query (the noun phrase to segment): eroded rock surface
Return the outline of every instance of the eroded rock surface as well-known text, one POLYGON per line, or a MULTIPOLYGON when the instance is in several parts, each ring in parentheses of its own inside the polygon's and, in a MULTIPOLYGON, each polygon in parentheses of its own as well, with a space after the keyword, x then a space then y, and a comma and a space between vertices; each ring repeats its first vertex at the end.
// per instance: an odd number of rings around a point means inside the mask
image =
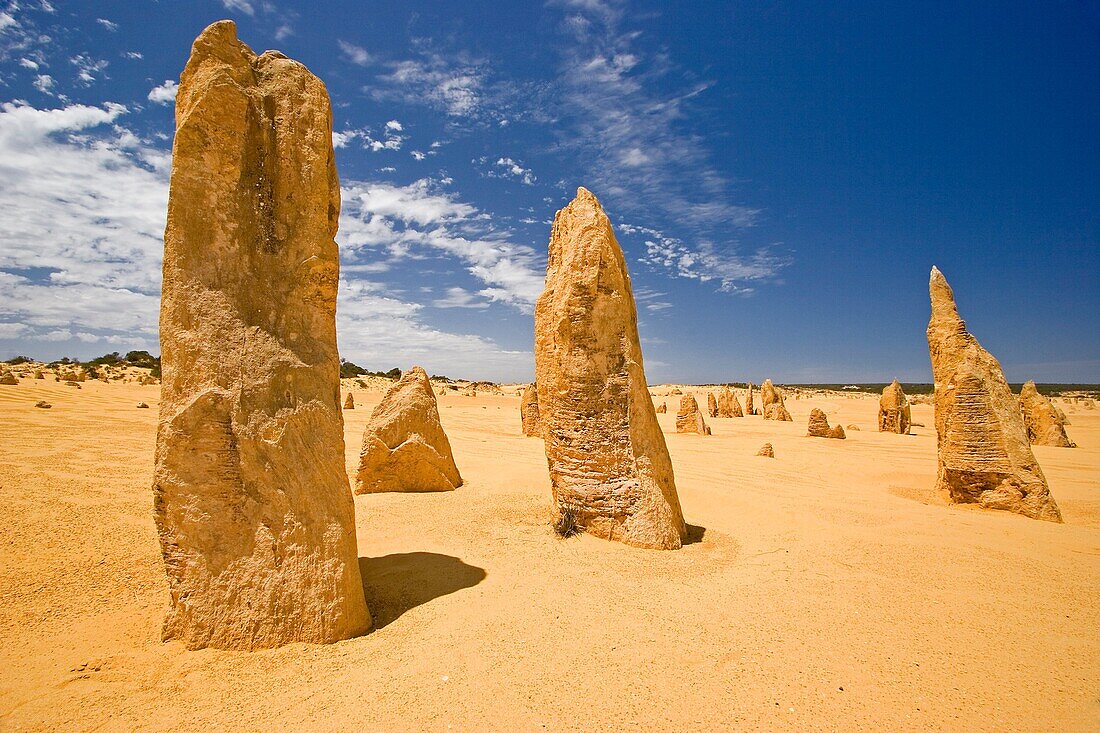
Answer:
POLYGON ((535 362, 539 406, 557 520, 568 516, 590 534, 642 547, 662 549, 680 548, 687 533, 675 486, 672 466, 648 391, 637 330, 636 306, 623 253, 613 234, 609 220, 594 195, 580 187, 574 200, 556 215, 551 236, 545 290, 537 301, 535 313, 535 362))
POLYGON ((842 428, 839 423, 835 427, 830 427, 826 414, 818 408, 814 408, 810 414, 808 422, 808 430, 807 435, 811 437, 834 438, 838 438, 842 439, 846 437, 842 428))
POLYGON ((1018 401, 1011 392, 997 360, 980 346, 959 315, 952 290, 940 271, 933 267, 930 278, 931 319, 927 331, 935 388, 934 403, 938 452, 938 490, 956 503, 976 503, 984 507, 1015 512, 1034 518, 1061 522, 1061 514, 1050 492, 1044 475, 1031 450, 1018 401))
POLYGON ((1069 439, 1065 431, 1065 417, 1048 398, 1038 392, 1034 381, 1029 381, 1022 386, 1019 400, 1028 439, 1031 444, 1058 447, 1077 447, 1069 439))
POLYGON ((690 395, 682 395, 679 408, 676 418, 676 429, 678 433, 695 433, 703 435, 711 435, 711 430, 706 424, 702 413, 694 396, 690 395))
POLYGON ((753 394, 754 388, 752 383, 748 383, 747 385, 745 405, 745 414, 750 416, 758 414, 754 406, 754 399, 753 394))
POLYGON ((909 400, 905 394, 899 381, 895 379, 891 384, 884 388, 879 405, 878 417, 879 431, 906 435, 910 433, 911 417, 911 409, 909 400))
POLYGON ((774 451, 773 447, 771 443, 765 443, 758 451, 756 454, 758 456, 765 457, 774 458, 774 451))
POLYGON ((355 493, 450 491, 461 485, 463 481, 455 464, 450 444, 441 424, 435 395, 426 372, 421 367, 415 366, 403 374, 400 380, 390 387, 372 413, 365 429, 355 485, 355 493))
POLYGON ((707 392, 707 415, 712 418, 717 417, 718 415, 718 407, 717 400, 713 392, 707 392))
POLYGON ((355 409, 355 403, 353 394, 349 392, 346 396, 343 406, 343 410, 351 410, 355 409))
POLYGON ((717 417, 728 418, 739 417, 743 417, 742 408, 733 391, 728 387, 723 387, 718 397, 718 412, 717 417))
POLYGON ((358 565, 353 500, 345 470, 335 318, 339 265, 336 241, 340 201, 331 140, 331 112, 326 88, 303 65, 270 50, 259 57, 237 39, 235 24, 225 20, 209 26, 196 40, 179 85, 164 258, 160 329, 163 371, 153 490, 155 518, 168 580, 170 605, 163 627, 164 639, 178 639, 190 648, 254 649, 296 642, 331 642, 363 634, 370 626, 358 565))
POLYGON ((655 412, 659 414, 665 414, 667 411, 667 406, 666 402, 662 402, 661 404, 656 407, 655 412))

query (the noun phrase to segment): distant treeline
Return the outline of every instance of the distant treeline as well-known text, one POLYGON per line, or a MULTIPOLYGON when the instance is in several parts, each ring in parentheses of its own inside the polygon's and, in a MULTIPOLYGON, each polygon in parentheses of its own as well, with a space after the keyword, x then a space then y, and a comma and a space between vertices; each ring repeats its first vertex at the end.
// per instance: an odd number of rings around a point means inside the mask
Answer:
MULTIPOLYGON (((118 352, 112 352, 96 358, 84 361, 71 357, 65 357, 46 364, 51 368, 56 368, 64 366, 82 368, 93 377, 97 376, 99 368, 105 366, 121 367, 130 366, 141 368, 147 368, 151 370, 151 376, 159 378, 161 374, 161 361, 159 356, 154 356, 143 350, 135 350, 122 355, 118 352)), ((15 365, 38 361, 31 357, 20 355, 6 361, 7 364, 15 365)))

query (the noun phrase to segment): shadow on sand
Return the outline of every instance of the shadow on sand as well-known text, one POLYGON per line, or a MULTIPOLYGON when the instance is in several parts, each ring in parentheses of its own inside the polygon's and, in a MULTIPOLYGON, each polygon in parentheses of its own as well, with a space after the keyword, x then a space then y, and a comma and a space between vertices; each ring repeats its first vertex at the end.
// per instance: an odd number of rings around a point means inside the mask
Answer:
POLYGON ((687 524, 686 527, 687 531, 686 536, 683 542, 684 545, 690 545, 702 542, 706 530, 704 527, 695 525, 687 524))
POLYGON ((476 585, 486 577, 485 569, 466 564, 456 557, 428 552, 414 552, 392 554, 380 557, 360 557, 359 562, 365 598, 374 620, 374 630, 383 628, 409 610, 434 599, 476 585))

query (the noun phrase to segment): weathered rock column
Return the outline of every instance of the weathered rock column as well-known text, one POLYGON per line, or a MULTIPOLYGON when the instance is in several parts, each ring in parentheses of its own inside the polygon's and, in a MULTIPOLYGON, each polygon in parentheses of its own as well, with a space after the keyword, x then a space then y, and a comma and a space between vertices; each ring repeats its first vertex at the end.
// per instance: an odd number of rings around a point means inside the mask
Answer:
POLYGON ((899 381, 896 379, 884 389, 880 401, 878 415, 879 431, 906 435, 909 434, 911 422, 911 407, 899 381))
POLYGON ((1028 439, 1031 444, 1058 447, 1076 447, 1065 432, 1065 415, 1046 397, 1038 392, 1034 381, 1029 381, 1022 386, 1019 400, 1028 439))
POLYGON ((935 389, 934 403, 939 464, 937 489, 956 503, 976 503, 987 508, 1011 511, 1034 518, 1061 522, 1061 514, 1049 490, 1045 477, 1030 448, 1019 404, 1009 387, 997 360, 981 347, 958 314, 952 290, 939 270, 933 266, 930 278, 931 317, 927 332, 935 389))
POLYGON ((372 413, 365 428, 355 483, 355 493, 451 491, 463 483, 454 460, 451 447, 440 420, 437 401, 427 373, 418 365, 403 373, 400 380, 390 387, 372 413))
POLYGON ((574 200, 556 215, 550 240, 546 285, 535 309, 535 357, 538 400, 555 507, 558 517, 568 514, 590 534, 636 546, 660 549, 680 548, 687 531, 676 492, 672 466, 647 387, 637 329, 636 306, 623 253, 614 236, 609 220, 594 195, 580 187, 574 200))
POLYGON ((331 113, 326 88, 302 65, 272 50, 258 57, 237 38, 233 22, 211 24, 196 40, 179 85, 165 250, 160 328, 163 372, 153 491, 155 515, 171 595, 162 635, 195 648, 253 649, 295 642, 330 642, 363 634, 370 626, 358 565, 353 501, 345 469, 335 317, 339 264, 335 240, 341 200, 331 141, 331 113))

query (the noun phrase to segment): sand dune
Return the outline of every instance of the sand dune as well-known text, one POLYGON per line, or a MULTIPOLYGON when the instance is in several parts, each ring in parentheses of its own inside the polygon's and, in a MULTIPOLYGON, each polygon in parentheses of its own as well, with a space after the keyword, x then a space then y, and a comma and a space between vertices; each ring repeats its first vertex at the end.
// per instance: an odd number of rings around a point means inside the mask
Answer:
MULTIPOLYGON (((366 636, 327 646, 296 645, 252 653, 191 651, 159 639, 168 593, 152 518, 150 490, 158 387, 87 382, 80 390, 46 379, 0 387, 0 593, 0 728, 11 730, 733 730, 1096 730, 1100 706, 1100 414, 1067 406, 1076 449, 1034 447, 1067 524, 944 504, 931 495, 936 470, 932 407, 913 406, 914 436, 875 433, 878 397, 823 396, 786 402, 794 423, 747 418, 709 420, 714 436, 675 434, 675 413, 660 414, 692 543, 673 553, 640 550, 585 536, 560 541, 549 528, 549 484, 541 440, 521 436, 517 395, 440 395, 441 418, 466 483, 455 492, 356 496, 360 564, 376 629, 366 636), (805 439, 807 415, 813 406, 826 410, 830 423, 861 426, 843 441, 805 439), (752 455, 767 441, 775 447, 775 460, 752 455)), ((354 472, 364 423, 381 393, 355 390, 356 410, 344 412, 347 468, 354 472)))

